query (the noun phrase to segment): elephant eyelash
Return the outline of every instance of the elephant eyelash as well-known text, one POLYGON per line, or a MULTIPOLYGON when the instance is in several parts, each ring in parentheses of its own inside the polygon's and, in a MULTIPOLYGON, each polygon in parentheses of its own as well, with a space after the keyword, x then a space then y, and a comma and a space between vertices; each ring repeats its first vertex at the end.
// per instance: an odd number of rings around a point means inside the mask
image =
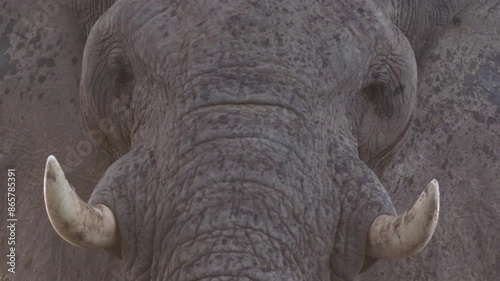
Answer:
POLYGON ((119 47, 114 47, 109 53, 107 57, 107 65, 108 71, 112 72, 114 76, 117 83, 121 85, 126 84, 133 79, 133 73, 131 69, 131 66, 127 58, 124 53, 123 49, 119 47))

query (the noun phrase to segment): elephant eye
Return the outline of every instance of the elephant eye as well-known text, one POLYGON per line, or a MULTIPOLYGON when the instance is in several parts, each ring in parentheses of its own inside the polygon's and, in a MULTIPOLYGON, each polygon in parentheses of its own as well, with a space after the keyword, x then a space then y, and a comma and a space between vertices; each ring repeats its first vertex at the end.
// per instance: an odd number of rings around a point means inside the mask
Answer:
POLYGON ((133 88, 134 80, 134 76, 130 66, 121 63, 115 62, 108 66, 106 77, 107 76, 109 77, 106 88, 108 88, 107 95, 107 99, 114 100, 112 99, 117 99, 124 103, 129 103, 132 95, 131 90, 133 88))
POLYGON ((390 83, 382 80, 378 80, 371 83, 366 86, 362 91, 367 98, 370 103, 375 106, 375 113, 380 117, 386 119, 391 119, 397 109, 399 111, 403 103, 404 91, 404 85, 394 86, 390 83))
POLYGON ((130 82, 134 78, 132 73, 126 68, 122 68, 116 75, 116 82, 120 85, 125 85, 130 82))
POLYGON ((381 117, 390 118, 393 114, 393 107, 390 103, 388 97, 388 88, 386 83, 380 82, 375 82, 368 85, 364 90, 365 94, 369 100, 376 108, 376 113, 381 117))

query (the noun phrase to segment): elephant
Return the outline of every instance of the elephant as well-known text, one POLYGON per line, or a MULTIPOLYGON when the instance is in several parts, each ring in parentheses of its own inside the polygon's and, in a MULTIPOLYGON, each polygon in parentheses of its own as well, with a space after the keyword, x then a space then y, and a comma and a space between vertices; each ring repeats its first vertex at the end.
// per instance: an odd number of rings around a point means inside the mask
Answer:
MULTIPOLYGON (((498 244, 498 176, 500 44, 499 5, 493 1, 294 1, 270 3, 266 1, 185 1, 181 4, 170 1, 2 1, 0 19, 0 165, 3 171, 16 169, 16 246, 16 274, 1 270, 0 277, 9 280, 356 280, 493 280, 498 244), (435 177, 441 181, 442 213, 436 228, 440 195, 435 177), (426 183, 430 183, 412 207, 413 202, 426 183)), ((3 207, 0 219, 5 222, 8 215, 3 207)), ((8 233, 1 231, 1 241, 6 241, 8 233)), ((6 265, 6 255, 1 255, 0 262, 6 265)), ((8 205, 3 195, 0 206, 8 205)))

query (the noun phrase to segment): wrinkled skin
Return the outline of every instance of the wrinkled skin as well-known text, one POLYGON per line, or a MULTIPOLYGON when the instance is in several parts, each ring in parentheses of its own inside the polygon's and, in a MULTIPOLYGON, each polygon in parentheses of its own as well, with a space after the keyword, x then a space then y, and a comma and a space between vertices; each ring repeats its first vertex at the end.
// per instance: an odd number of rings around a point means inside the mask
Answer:
MULTIPOLYGON (((29 6, 7 3, 14 8, 0 24, 0 45, 8 51, 0 66, 2 169, 14 166, 18 171, 19 216, 26 219, 18 225, 19 263, 15 280, 123 280, 121 266, 133 280, 181 280, 188 277, 249 276, 266 280, 278 279, 351 280, 372 260, 364 256, 364 243, 370 223, 380 213, 393 213, 391 202, 371 168, 386 185, 399 210, 405 210, 432 176, 443 183, 443 216, 435 238, 421 254, 407 260, 379 262, 359 278, 366 280, 428 280, 493 279, 498 230, 492 223, 498 219, 498 147, 499 140, 498 113, 498 32, 493 28, 482 28, 487 33, 471 32, 480 17, 499 12, 499 8, 463 10, 460 3, 446 15, 411 28, 379 2, 381 8, 363 1, 343 5, 289 4, 286 11, 238 1, 230 5, 213 4, 213 11, 188 4, 175 9, 153 1, 149 10, 135 2, 133 12, 117 4, 93 28, 82 57, 86 33, 96 17, 72 18, 73 10, 62 7, 44 28, 35 28, 41 35, 31 40, 4 35, 22 27, 14 15, 29 14, 29 6), (118 217, 122 247, 108 252, 122 256, 124 265, 102 252, 73 248, 57 237, 45 216, 41 191, 44 161, 48 153, 58 156, 70 180, 85 200, 94 189, 91 202, 107 204, 118 217), (87 131, 99 146, 84 150, 88 140, 79 125, 78 84, 82 73, 81 93, 87 131), (392 157, 410 121, 413 113, 416 120, 403 147, 392 157), (473 35, 493 33, 477 47, 473 35), (416 89, 415 53, 419 68, 418 95, 416 89), (380 84, 388 87, 387 95, 377 95, 380 84), (389 71, 372 73, 378 64, 389 71), (108 129, 101 120, 110 120, 115 127, 108 129), (459 11, 460 24, 450 18, 459 11), (452 58, 446 57, 448 48, 454 51, 452 58), (8 28, 8 17, 15 18, 8 28), (263 10, 274 11, 268 17, 263 10), (439 31, 443 36, 430 36, 439 31)), ((409 19, 418 22, 421 14, 409 19)), ((404 9, 398 15, 412 14, 404 9)))

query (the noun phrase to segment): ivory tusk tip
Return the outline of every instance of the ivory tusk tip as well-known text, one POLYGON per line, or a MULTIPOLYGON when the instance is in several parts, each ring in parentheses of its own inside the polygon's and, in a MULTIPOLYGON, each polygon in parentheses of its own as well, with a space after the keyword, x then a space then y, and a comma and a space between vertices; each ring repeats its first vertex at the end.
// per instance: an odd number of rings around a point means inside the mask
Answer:
POLYGON ((434 179, 428 184, 427 188, 427 192, 431 194, 436 193, 439 197, 439 184, 437 180, 435 179, 434 179))
POLYGON ((437 213, 439 212, 440 198, 440 194, 438 181, 434 178, 428 185, 426 189, 425 191, 424 189, 423 195, 425 192, 425 198, 426 204, 429 206, 427 211, 437 213))
POLYGON ((49 170, 53 170, 60 166, 55 156, 51 155, 49 155, 46 162, 46 171, 49 170))
POLYGON ((47 186, 46 181, 49 180, 56 182, 61 175, 65 178, 64 173, 57 160, 53 155, 50 155, 47 159, 46 163, 44 179, 45 179, 44 186, 47 186))

